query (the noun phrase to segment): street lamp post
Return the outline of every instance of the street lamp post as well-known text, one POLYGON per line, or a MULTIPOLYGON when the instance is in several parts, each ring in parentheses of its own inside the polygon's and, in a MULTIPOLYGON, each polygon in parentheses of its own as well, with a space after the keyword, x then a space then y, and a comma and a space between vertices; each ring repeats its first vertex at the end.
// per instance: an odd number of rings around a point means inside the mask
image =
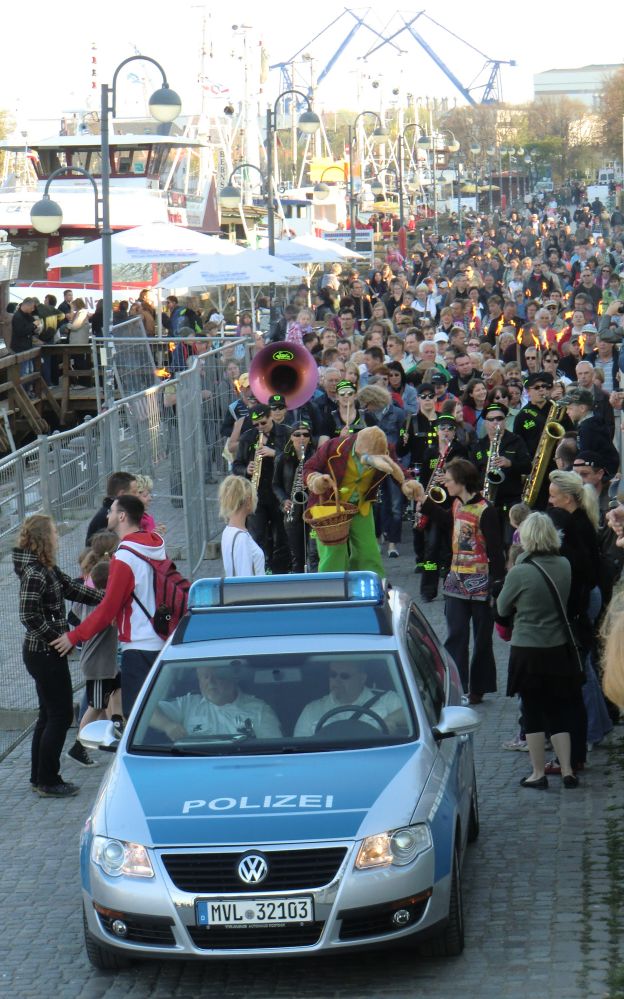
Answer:
POLYGON ((373 116, 377 122, 377 126, 373 133, 373 138, 379 141, 383 141, 387 136, 387 134, 380 117, 375 111, 365 110, 358 114, 353 122, 349 124, 348 129, 349 157, 349 208, 350 230, 350 243, 351 249, 355 251, 356 247, 356 229, 355 222, 356 218, 355 207, 355 196, 353 166, 353 145, 355 129, 359 120, 365 116, 373 116))
POLYGON ((326 174, 332 171, 338 171, 344 181, 344 170, 336 164, 332 164, 323 169, 320 179, 314 186, 313 193, 316 200, 321 201, 326 200, 330 192, 330 187, 324 183, 324 178, 326 174))
POLYGON ((493 215, 493 201, 492 178, 492 162, 496 151, 494 147, 487 147, 486 153, 488 158, 489 180, 489 214, 493 215))
POLYGON ((404 225, 405 221, 404 219, 403 176, 403 144, 406 133, 413 128, 418 128, 422 135, 422 127, 416 122, 406 124, 403 131, 398 134, 397 148, 398 158, 398 170, 399 200, 399 224, 401 229, 404 225))
MULTIPOLYGON (((131 61, 138 60, 150 62, 158 68, 162 75, 162 85, 149 99, 149 109, 152 116, 161 123, 169 123, 177 117, 181 108, 180 98, 168 85, 164 71, 158 62, 150 57, 135 55, 121 62, 114 72, 112 86, 103 83, 101 90, 101 197, 98 193, 96 181, 91 174, 81 168, 74 167, 60 168, 52 173, 46 182, 43 199, 33 206, 31 217, 33 227, 42 232, 50 233, 55 231, 61 226, 63 218, 61 206, 50 200, 48 193, 50 185, 57 176, 64 173, 73 173, 81 175, 90 180, 94 188, 96 200, 96 228, 100 229, 102 242, 103 320, 102 334, 105 342, 110 337, 113 323, 112 308, 112 264, 110 214, 110 172, 109 115, 115 116, 115 101, 117 77, 121 69, 131 61)), ((106 365, 104 384, 105 403, 110 406, 114 397, 110 366, 106 365)))
POLYGON ((155 59, 141 55, 134 55, 123 60, 114 71, 112 85, 101 84, 101 156, 102 166, 101 177, 102 199, 102 260, 103 282, 103 335, 105 339, 111 336, 113 322, 112 305, 112 264, 110 214, 110 160, 109 137, 109 116, 114 120, 116 113, 116 88, 118 75, 123 68, 132 61, 150 62, 158 69, 162 77, 162 86, 149 98, 149 111, 153 118, 163 124, 172 122, 178 115, 181 109, 181 100, 177 93, 169 87, 164 69, 155 59))
POLYGON ((267 169, 267 202, 268 250, 270 255, 275 256, 275 214, 273 190, 274 184, 274 139, 276 128, 276 118, 278 105, 282 98, 291 94, 300 96, 306 101, 307 109, 300 116, 297 124, 300 131, 308 136, 314 134, 320 126, 320 118, 312 109, 311 101, 302 91, 295 89, 287 89, 279 94, 274 103, 273 108, 269 106, 266 113, 266 147, 267 169))
MULTIPOLYGON (((434 231, 437 235, 438 226, 437 187, 437 135, 436 130, 433 126, 431 112, 430 115, 431 135, 422 134, 417 143, 430 149, 432 153, 433 188, 434 208, 434 231)), ((441 135, 451 135, 451 141, 443 144, 440 148, 444 151, 447 150, 452 153, 457 153, 460 148, 460 144, 452 131, 448 130, 441 135)))
MULTIPOLYGON (((275 210, 273 190, 274 184, 274 138, 276 130, 276 118, 278 105, 282 98, 291 94, 300 96, 305 100, 307 108, 300 116, 297 123, 299 129, 303 134, 310 135, 314 134, 320 126, 320 118, 312 109, 310 99, 302 91, 295 89, 287 89, 279 94, 275 100, 273 107, 267 107, 266 118, 267 204, 268 251, 271 256, 275 256, 275 210)), ((270 304, 270 323, 272 327, 275 320, 275 285, 272 281, 269 288, 270 304)))
POLYGON ((240 171, 244 169, 252 169, 258 172, 262 181, 262 189, 264 192, 266 179, 260 168, 253 164, 244 162, 236 165, 232 170, 226 184, 221 190, 219 196, 219 201, 224 208, 236 209, 240 204, 242 197, 242 190, 232 183, 234 176, 240 171))

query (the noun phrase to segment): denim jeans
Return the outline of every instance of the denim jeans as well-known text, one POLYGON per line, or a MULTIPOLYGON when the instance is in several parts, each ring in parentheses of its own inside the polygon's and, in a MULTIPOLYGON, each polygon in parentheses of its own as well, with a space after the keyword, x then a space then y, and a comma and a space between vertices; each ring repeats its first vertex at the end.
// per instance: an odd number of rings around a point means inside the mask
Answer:
POLYGON ((67 659, 51 649, 47 652, 32 652, 24 650, 23 657, 28 672, 35 681, 39 705, 39 713, 33 734, 31 749, 31 784, 50 786, 60 783, 60 756, 68 730, 73 722, 73 706, 72 685, 67 659))

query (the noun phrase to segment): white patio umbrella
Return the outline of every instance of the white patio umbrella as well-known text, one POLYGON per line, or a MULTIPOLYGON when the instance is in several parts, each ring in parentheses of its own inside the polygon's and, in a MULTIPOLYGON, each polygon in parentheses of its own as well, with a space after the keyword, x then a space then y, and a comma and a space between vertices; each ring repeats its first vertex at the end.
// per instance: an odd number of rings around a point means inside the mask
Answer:
POLYGON ((304 234, 290 241, 312 249, 319 249, 326 250, 330 247, 337 255, 336 259, 362 259, 362 254, 357 253, 344 245, 340 242, 332 240, 328 240, 309 234, 304 234))
POLYGON ((343 260, 343 255, 335 250, 334 246, 321 240, 317 241, 325 245, 312 247, 305 245, 299 238, 293 239, 281 239, 275 241, 275 256, 291 263, 310 264, 333 263, 343 260))
MULTIPOLYGON (((242 252, 242 248, 233 243, 170 223, 155 222, 114 233, 111 239, 111 251, 113 264, 134 263, 162 263, 191 261, 212 253, 235 254, 242 252)), ((46 261, 47 268, 66 267, 75 267, 102 263, 102 239, 100 238, 73 250, 51 256, 46 261)))
POLYGON ((204 255, 197 261, 162 280, 156 287, 165 290, 177 290, 181 289, 229 285, 245 285, 286 284, 304 279, 305 275, 301 270, 289 263, 260 250, 243 250, 235 256, 216 254, 204 255))

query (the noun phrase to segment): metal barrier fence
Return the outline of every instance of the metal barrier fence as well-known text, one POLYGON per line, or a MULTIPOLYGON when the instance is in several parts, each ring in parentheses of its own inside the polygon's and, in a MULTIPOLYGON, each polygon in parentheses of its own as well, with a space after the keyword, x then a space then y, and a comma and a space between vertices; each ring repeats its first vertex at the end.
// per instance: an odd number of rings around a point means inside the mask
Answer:
MULTIPOLYGON (((236 346, 247 347, 243 339, 194 357, 191 366, 172 379, 120 400, 108 410, 68 431, 40 437, 36 441, 0 461, 0 599, 3 610, 0 616, 0 758, 16 743, 33 719, 36 702, 35 688, 23 665, 21 653, 23 630, 18 618, 18 581, 13 573, 10 552, 23 518, 36 512, 48 512, 58 524, 60 536, 59 565, 72 576, 79 575, 78 556, 83 547, 86 525, 104 497, 107 475, 119 468, 149 475, 154 481, 151 514, 167 528, 165 539, 168 553, 191 579, 199 573, 208 541, 220 534, 217 497, 218 482, 226 470, 222 454, 225 441, 221 434, 222 421, 235 395, 231 382, 224 377, 225 367, 236 346)), ((71 664, 74 686, 81 686, 82 676, 76 659, 71 664)))

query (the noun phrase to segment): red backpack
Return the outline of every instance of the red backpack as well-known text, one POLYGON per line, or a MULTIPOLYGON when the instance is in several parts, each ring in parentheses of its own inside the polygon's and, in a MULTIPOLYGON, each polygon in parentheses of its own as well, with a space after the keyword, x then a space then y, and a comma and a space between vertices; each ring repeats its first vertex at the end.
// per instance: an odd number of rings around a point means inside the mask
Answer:
POLYGON ((188 594, 191 584, 177 569, 175 564, 171 559, 153 560, 124 545, 120 545, 118 550, 126 550, 150 565, 153 570, 153 580, 156 611, 152 617, 146 608, 133 590, 132 596, 149 620, 156 633, 161 637, 165 639, 171 635, 187 610, 188 594))

